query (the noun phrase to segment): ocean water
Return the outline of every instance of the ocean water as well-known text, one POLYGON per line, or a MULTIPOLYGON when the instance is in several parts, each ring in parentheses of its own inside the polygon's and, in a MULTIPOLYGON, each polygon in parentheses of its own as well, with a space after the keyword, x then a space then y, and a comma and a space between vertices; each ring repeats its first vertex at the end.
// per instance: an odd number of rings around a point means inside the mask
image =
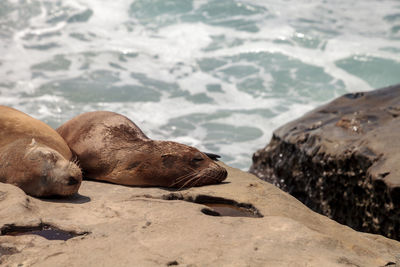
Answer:
POLYGON ((202 150, 220 154, 226 163, 245 170, 250 166, 252 153, 267 144, 275 128, 342 94, 358 91, 366 91, 400 82, 400 0, 394 0, 263 0, 118 0, 112 1, 90 0, 0 0, 0 104, 14 107, 48 123, 55 128, 74 116, 91 110, 110 110, 129 116, 150 138, 176 141, 195 146, 202 150))

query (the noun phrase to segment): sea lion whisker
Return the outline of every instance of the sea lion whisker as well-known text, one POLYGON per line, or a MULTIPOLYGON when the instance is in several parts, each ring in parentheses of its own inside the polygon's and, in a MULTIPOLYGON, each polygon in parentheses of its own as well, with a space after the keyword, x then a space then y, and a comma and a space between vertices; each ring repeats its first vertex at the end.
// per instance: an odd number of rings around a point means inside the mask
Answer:
POLYGON ((222 179, 222 174, 221 176, 220 174, 216 177, 209 175, 208 174, 207 178, 212 180, 215 181, 220 181, 221 177, 222 179))
POLYGON ((195 173, 191 172, 189 172, 185 174, 177 178, 177 179, 186 178, 191 176, 195 173))
POLYGON ((187 185, 191 183, 191 182, 197 178, 195 175, 194 177, 193 177, 184 183, 178 190, 180 190, 185 187, 187 187, 187 185))
POLYGON ((79 161, 78 162, 77 158, 74 159, 68 163, 71 165, 75 165, 80 169, 81 169, 79 161))
POLYGON ((187 178, 193 176, 191 175, 195 175, 194 170, 192 170, 192 171, 180 176, 179 177, 175 179, 175 181, 179 181, 178 182, 183 180, 187 178))
POLYGON ((75 154, 73 157, 69 162, 69 166, 73 166, 73 165, 77 166, 82 172, 82 169, 80 165, 80 163, 77 156, 75 154))
POLYGON ((192 187, 196 186, 196 184, 200 181, 202 180, 200 179, 207 178, 201 175, 196 175, 192 178, 194 179, 191 179, 191 182, 194 182, 189 186, 187 187, 192 187))
MULTIPOLYGON (((183 184, 179 189, 179 190, 184 187, 192 187, 196 186, 199 182, 205 179, 211 180, 217 182, 221 181, 222 177, 223 179, 224 174, 219 172, 218 173, 217 177, 216 177, 212 175, 213 171, 217 171, 217 168, 211 168, 213 169, 209 172, 204 173, 203 175, 197 175, 194 173, 189 173, 189 176, 188 175, 184 175, 184 178, 183 176, 178 178, 173 185, 175 185, 188 177, 190 177, 190 175, 194 175, 193 178, 190 179, 183 184)), ((189 167, 187 167, 190 169, 193 169, 189 167)), ((195 172, 195 170, 192 171, 195 172)))
POLYGON ((178 177, 176 180, 181 179, 183 177, 187 177, 193 174, 191 173, 193 172, 190 172, 186 173, 178 177))
POLYGON ((188 173, 186 178, 185 176, 183 179, 181 177, 177 178, 177 180, 179 179, 181 181, 193 175, 194 176, 198 176, 199 178, 203 177, 200 175, 196 175, 198 174, 198 170, 197 172, 194 168, 192 168, 189 166, 186 167, 190 170, 192 171, 188 173))
MULTIPOLYGON (((172 187, 176 185, 182 181, 186 179, 184 178, 180 179, 179 180, 177 179, 173 181, 174 182, 170 184, 169 187, 172 187)), ((189 175, 188 177, 190 177, 189 175)))
POLYGON ((202 177, 200 175, 197 180, 193 183, 192 187, 196 186, 198 183, 199 182, 200 182, 202 177))
POLYGON ((197 178, 195 177, 194 177, 190 179, 185 182, 179 189, 180 190, 184 188, 188 188, 191 186, 189 186, 191 182, 195 180, 197 178))
POLYGON ((181 182, 186 179, 191 178, 191 176, 195 175, 192 173, 188 173, 186 174, 181 176, 176 179, 175 180, 170 186, 172 187, 173 186, 181 182))
POLYGON ((182 180, 192 176, 192 175, 196 175, 194 174, 194 170, 190 168, 189 167, 189 172, 180 176, 174 180, 177 181, 182 181, 182 180))
POLYGON ((75 163, 79 168, 80 166, 80 162, 77 156, 76 155, 73 161, 73 163, 75 163))

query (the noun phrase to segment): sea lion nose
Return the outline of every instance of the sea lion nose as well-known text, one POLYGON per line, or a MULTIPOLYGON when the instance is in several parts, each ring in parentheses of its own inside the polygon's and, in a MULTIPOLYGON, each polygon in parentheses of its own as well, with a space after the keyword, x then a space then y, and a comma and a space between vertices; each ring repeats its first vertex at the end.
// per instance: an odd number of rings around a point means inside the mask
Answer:
POLYGON ((217 177, 218 182, 221 182, 226 179, 228 174, 225 168, 221 167, 220 167, 217 177))
POLYGON ((79 183, 79 180, 74 177, 70 176, 68 179, 68 181, 67 185, 71 185, 69 186, 74 185, 75 185, 79 183))
POLYGON ((226 169, 223 169, 223 172, 221 176, 221 181, 225 180, 226 179, 228 174, 226 169))

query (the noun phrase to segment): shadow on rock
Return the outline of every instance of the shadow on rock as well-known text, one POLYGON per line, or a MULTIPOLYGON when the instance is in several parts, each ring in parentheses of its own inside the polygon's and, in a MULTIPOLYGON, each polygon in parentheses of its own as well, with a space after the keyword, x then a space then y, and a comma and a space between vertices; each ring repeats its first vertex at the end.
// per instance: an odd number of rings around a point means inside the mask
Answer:
POLYGON ((46 198, 39 198, 43 201, 48 202, 63 203, 82 204, 87 203, 91 201, 91 198, 86 196, 81 195, 78 193, 77 193, 67 197, 58 197, 58 196, 46 198))

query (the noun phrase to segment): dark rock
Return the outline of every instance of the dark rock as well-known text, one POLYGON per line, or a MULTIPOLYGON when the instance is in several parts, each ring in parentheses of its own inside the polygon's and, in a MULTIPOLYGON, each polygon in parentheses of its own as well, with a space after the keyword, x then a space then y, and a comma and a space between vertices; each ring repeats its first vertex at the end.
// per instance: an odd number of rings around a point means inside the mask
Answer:
POLYGON ((400 84, 370 92, 347 94, 306 114, 302 117, 283 126, 275 131, 269 144, 254 154, 250 172, 290 193, 312 209, 357 230, 381 234, 400 241, 400 84))

